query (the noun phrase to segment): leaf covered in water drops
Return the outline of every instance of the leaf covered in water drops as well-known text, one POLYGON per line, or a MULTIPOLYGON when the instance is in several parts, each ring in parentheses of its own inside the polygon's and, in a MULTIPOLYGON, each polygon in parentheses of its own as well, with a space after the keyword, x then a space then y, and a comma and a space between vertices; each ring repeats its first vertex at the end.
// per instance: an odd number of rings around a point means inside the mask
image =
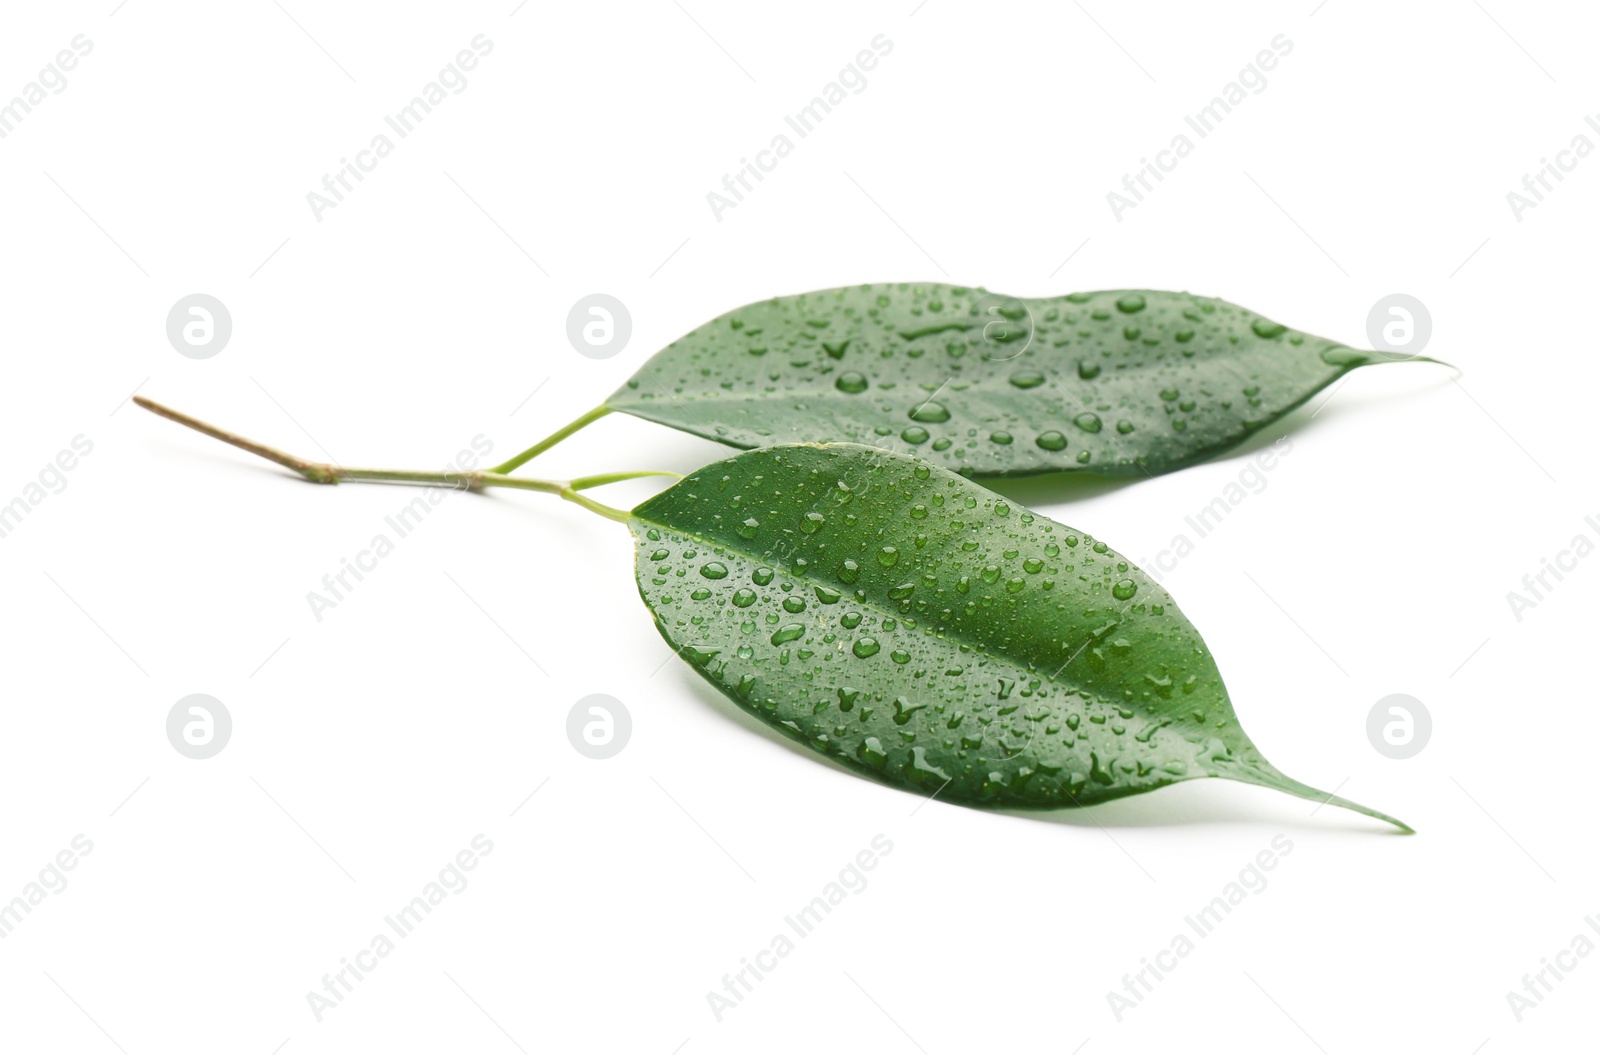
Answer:
POLYGON ((633 510, 639 591, 667 641, 697 672, 744 709, 801 744, 892 786, 973 806, 1038 809, 1087 805, 1200 777, 1224 777, 1348 807, 1406 828, 1393 818, 1299 784, 1269 764, 1241 729, 1219 672, 1201 637, 1160 586, 1104 543, 1009 502, 975 483, 912 457, 854 444, 778 446, 742 453, 691 475, 633 510))
POLYGON ((795 442, 855 442, 903 450, 965 474, 981 476, 1080 470, 1115 476, 1152 475, 1191 464, 1234 446, 1355 368, 1389 359, 1291 329, 1225 301, 1182 293, 1123 290, 1026 299, 933 284, 883 284, 833 289, 767 300, 736 309, 694 330, 652 357, 605 406, 743 449, 795 442))

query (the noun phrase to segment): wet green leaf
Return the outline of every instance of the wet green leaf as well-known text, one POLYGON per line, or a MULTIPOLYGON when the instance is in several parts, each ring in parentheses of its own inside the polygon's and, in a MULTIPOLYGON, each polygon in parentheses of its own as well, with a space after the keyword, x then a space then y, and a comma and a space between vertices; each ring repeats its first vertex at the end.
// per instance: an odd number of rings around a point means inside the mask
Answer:
POLYGON ((1349 807, 1404 827, 1399 821, 1295 782, 1268 763, 1242 731, 1209 649, 1163 588, 1100 541, 1029 511, 960 476, 909 457, 859 444, 776 446, 737 455, 691 475, 633 510, 639 588, 665 639, 697 672, 749 713, 808 747, 883 783, 966 805, 1000 808, 1050 808, 1091 804, 1199 777, 1223 777, 1349 807))
POLYGON ((848 441, 893 447, 969 475, 1017 475, 1070 470, 1117 476, 1155 475, 1228 450, 1356 367, 1389 359, 1294 330, 1221 300, 1166 291, 1110 291, 1030 300, 941 285, 898 284, 842 288, 777 298, 739 308, 705 324, 661 351, 607 401, 606 407, 741 448, 798 442, 848 441))

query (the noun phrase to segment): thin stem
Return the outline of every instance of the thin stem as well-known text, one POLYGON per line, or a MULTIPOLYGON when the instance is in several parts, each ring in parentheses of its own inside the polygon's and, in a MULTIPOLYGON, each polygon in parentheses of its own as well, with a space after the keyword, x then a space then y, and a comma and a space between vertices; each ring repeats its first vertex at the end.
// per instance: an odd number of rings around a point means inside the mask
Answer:
POLYGON ((569 487, 559 492, 560 497, 607 518, 622 523, 627 523, 634 518, 629 512, 611 507, 595 501, 569 487))
POLYGON ((571 487, 568 482, 509 477, 491 472, 446 472, 333 467, 334 483, 342 481, 384 483, 408 483, 434 485, 443 484, 462 490, 478 490, 485 487, 497 486, 559 494, 571 487))
MULTIPOLYGON (((477 491, 487 487, 502 487, 551 493, 611 520, 626 522, 632 518, 630 513, 595 501, 579 493, 583 489, 620 481, 651 476, 680 476, 672 472, 640 471, 608 473, 566 481, 511 477, 499 470, 465 472, 352 468, 306 460, 212 425, 136 394, 133 401, 147 410, 293 470, 312 482, 323 484, 336 484, 342 481, 358 482, 445 485, 456 489, 477 491)), ((576 423, 566 430, 569 434, 582 426, 576 423)), ((592 412, 590 418, 601 416, 592 412)))
POLYGON ((216 427, 139 395, 133 395, 133 402, 147 410, 291 469, 317 483, 336 483, 337 479, 328 472, 320 472, 331 468, 317 463, 313 463, 216 427))
POLYGON ((582 490, 628 480, 651 477, 670 477, 680 480, 684 478, 682 474, 669 471, 629 471, 604 474, 578 478, 569 481, 569 486, 574 490, 582 490))
POLYGON ((493 473, 508 474, 540 454, 597 420, 611 413, 612 408, 603 403, 512 458, 492 469, 493 473))

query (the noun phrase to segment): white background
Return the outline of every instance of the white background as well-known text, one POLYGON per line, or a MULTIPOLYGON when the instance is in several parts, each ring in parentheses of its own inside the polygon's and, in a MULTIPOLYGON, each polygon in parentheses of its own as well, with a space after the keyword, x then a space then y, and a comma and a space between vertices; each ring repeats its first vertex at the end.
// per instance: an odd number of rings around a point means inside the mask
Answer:
MULTIPOLYGON (((80 832, 94 849, 0 944, 4 1048, 79 1052, 630 1051, 1139 1051, 1167 1042, 1201 1050, 1528 1052, 1590 1047, 1600 957, 1589 957, 1518 1023, 1505 998, 1600 913, 1593 828, 1594 622, 1600 560, 1585 561, 1518 622, 1505 596, 1600 514, 1591 472, 1597 377, 1589 303, 1600 161, 1587 159, 1519 222, 1505 197, 1600 111, 1592 13, 1577 4, 1323 2, 1191 5, 879 3, 339 4, 106 0, 13 9, 0 36, 0 98, 18 90, 79 33, 94 43, 76 71, 1 142, 1 504, 82 433, 94 449, 0 546, 5 654, 0 900, 15 897, 80 832), (320 623, 305 598, 413 495, 384 487, 321 488, 146 414, 124 400, 137 391, 297 452, 351 464, 438 467, 481 432, 503 458, 597 403, 657 349, 715 314, 770 295, 859 282, 947 280, 1028 296, 1117 287, 1190 289, 1360 347, 1376 299, 1405 291, 1432 310, 1432 353, 1465 371, 1413 364, 1361 371, 1281 424, 1294 452, 1164 580, 1212 646, 1249 735, 1287 773, 1408 819, 1418 835, 1264 790, 1205 780, 1080 813, 1018 818, 932 803, 849 776, 767 732, 673 660, 636 596, 627 531, 541 494, 453 496, 320 623), (305 197, 480 33, 494 51, 343 203, 315 220, 305 197), (495 846, 453 895, 319 1023, 305 999, 480 832, 495 846), (705 999, 880 832, 894 843, 868 880, 719 1023, 705 999), (1115 219, 1105 197, 1281 33, 1294 50, 1144 202, 1115 219), (1294 847, 1256 892, 1119 1023, 1106 999, 1281 832, 1294 847), (706 197, 880 33, 894 50, 742 203, 715 220, 706 197), (615 759, 587 760, 566 739, 567 711, 589 693, 615 695, 633 715, 633 739, 615 759), (568 308, 594 291, 626 302, 634 333, 622 355, 594 362, 567 343, 568 308), (167 310, 195 291, 222 299, 235 329, 221 355, 190 361, 167 343, 167 310), (1364 732, 1373 702, 1400 691, 1426 703, 1435 732, 1415 759, 1386 760, 1364 732), (233 714, 232 741, 206 762, 181 757, 164 733, 175 700, 214 694, 233 714)), ((1045 479, 999 489, 1148 561, 1247 465, 1227 459, 1128 487, 1045 479)), ((695 469, 723 453, 715 445, 618 415, 531 465, 555 476, 631 468, 695 469)), ((596 496, 625 506, 651 490, 627 485, 596 496)))

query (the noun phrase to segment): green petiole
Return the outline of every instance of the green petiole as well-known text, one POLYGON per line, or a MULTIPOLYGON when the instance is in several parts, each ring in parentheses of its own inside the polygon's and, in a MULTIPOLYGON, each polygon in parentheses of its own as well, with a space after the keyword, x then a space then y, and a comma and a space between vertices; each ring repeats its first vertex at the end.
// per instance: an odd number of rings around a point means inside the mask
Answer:
POLYGON ((514 457, 493 468, 491 472, 501 474, 508 474, 540 454, 597 420, 612 412, 612 408, 605 403, 586 413, 514 457))
POLYGON ((308 480, 321 484, 358 482, 442 485, 464 490, 478 490, 492 486, 551 493, 611 520, 627 523, 632 514, 598 502, 580 493, 584 490, 626 480, 660 476, 682 479, 680 474, 666 471, 626 471, 588 476, 565 481, 512 477, 507 472, 580 428, 609 412, 609 408, 598 408, 506 464, 490 470, 465 472, 356 468, 306 460, 210 424, 137 394, 132 400, 146 410, 295 471, 308 480))

